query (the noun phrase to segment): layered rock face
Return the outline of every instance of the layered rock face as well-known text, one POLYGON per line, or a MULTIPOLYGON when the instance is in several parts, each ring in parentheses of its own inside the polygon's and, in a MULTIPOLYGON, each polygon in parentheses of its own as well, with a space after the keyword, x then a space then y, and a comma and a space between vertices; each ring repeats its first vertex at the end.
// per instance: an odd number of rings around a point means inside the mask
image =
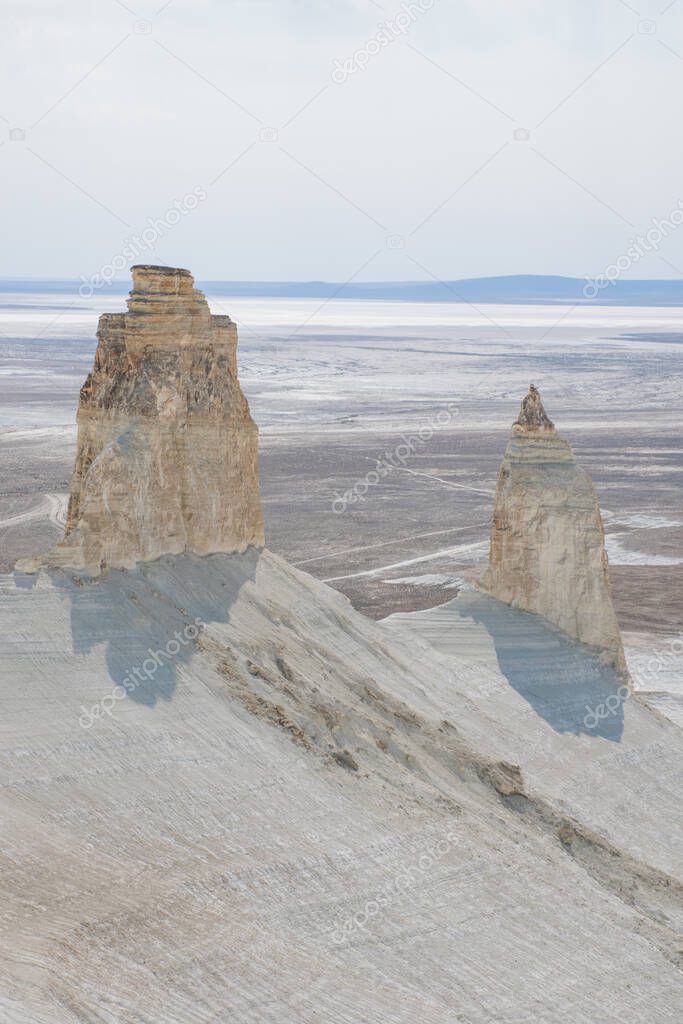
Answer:
POLYGON ((536 613, 564 630, 570 637, 602 650, 604 660, 623 672, 627 671, 620 633, 612 603, 602 521, 594 487, 587 473, 577 465, 570 445, 560 437, 545 411, 538 391, 532 384, 511 434, 497 483, 488 568, 481 585, 493 596, 517 608, 536 613))
POLYGON ((237 329, 228 316, 214 316, 188 270, 149 266, 132 267, 133 287, 128 300, 128 313, 101 315, 94 367, 80 392, 77 453, 64 540, 42 561, 52 565, 66 565, 95 574, 107 567, 126 569, 164 554, 234 552, 265 543, 259 491, 257 430, 238 381, 236 362, 237 329))

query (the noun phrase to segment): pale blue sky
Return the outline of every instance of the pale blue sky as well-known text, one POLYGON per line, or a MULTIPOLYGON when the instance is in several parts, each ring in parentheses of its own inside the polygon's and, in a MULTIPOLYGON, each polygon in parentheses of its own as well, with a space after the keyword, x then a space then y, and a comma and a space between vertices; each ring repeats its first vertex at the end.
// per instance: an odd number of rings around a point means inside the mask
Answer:
MULTIPOLYGON (((69 3, 4 0, 5 22, 0 40, 0 165, 3 237, 0 275, 90 276, 123 252, 131 238, 197 188, 207 195, 144 250, 143 261, 187 265, 201 278, 362 280, 451 278, 510 273, 598 274, 628 249, 630 240, 683 201, 679 98, 683 93, 683 2, 632 0, 424 0, 402 33, 396 27, 403 0, 173 0, 160 11, 162 0, 73 0, 69 3)), ((683 263, 683 231, 673 231, 657 251, 636 262, 625 277, 674 277, 683 263)))

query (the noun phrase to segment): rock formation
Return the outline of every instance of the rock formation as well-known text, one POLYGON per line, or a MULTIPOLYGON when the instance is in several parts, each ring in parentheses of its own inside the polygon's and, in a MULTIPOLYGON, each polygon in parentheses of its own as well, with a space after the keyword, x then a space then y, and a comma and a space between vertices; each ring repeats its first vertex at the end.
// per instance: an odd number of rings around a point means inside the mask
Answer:
POLYGON ((624 673, 626 669, 623 647, 611 596, 603 526, 595 491, 588 474, 577 465, 570 445, 561 438, 544 410, 538 390, 532 384, 513 427, 497 483, 490 547, 489 565, 481 584, 492 596, 517 608, 536 613, 562 629, 572 638, 601 650, 604 659, 624 673))
MULTIPOLYGON (((80 391, 77 452, 64 539, 41 562, 53 565, 69 566, 96 574, 106 567, 123 568, 167 554, 233 552, 265 543, 259 493, 257 431, 238 381, 236 361, 237 329, 229 317, 212 315, 203 294, 194 288, 193 276, 185 269, 135 265, 127 312, 100 316, 94 367, 80 391)), ((28 561, 17 566, 28 571, 37 568, 41 561, 28 561)))

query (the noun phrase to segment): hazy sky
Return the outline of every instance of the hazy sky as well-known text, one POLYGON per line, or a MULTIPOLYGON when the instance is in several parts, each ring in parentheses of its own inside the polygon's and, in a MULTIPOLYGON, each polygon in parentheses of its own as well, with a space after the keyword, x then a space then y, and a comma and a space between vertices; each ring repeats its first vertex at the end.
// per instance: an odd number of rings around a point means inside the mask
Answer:
MULTIPOLYGON (((680 98, 683 94, 683 0, 405 0, 172 0, 163 6, 143 0, 3 0, 3 29, 0 35, 0 162, 3 239, 0 275, 89 277, 110 263, 157 262, 186 266, 204 279, 368 280, 452 278, 509 273, 598 274, 683 199, 680 98), (132 254, 131 240, 149 226, 148 217, 158 224, 132 254)), ((625 277, 675 277, 683 264, 683 226, 627 269, 625 277)))

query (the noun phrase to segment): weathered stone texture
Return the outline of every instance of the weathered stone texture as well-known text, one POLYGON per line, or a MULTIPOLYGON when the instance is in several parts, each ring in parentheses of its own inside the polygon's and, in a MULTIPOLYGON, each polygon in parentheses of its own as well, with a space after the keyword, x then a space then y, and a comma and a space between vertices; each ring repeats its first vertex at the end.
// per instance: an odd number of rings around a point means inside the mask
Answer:
POLYGON ((257 431, 236 375, 237 326, 226 316, 212 316, 189 271, 162 267, 134 266, 128 313, 101 315, 94 367, 82 388, 78 413, 78 443, 64 540, 44 560, 51 564, 66 565, 96 573, 107 567, 125 568, 166 554, 232 552, 265 543, 259 493, 257 431))
POLYGON ((587 473, 577 465, 571 447, 558 434, 546 414, 537 389, 532 385, 513 427, 497 483, 488 568, 481 585, 496 598, 520 609, 541 615, 575 639, 600 649, 606 660, 625 672, 626 668, 621 637, 612 603, 602 521, 594 487, 587 473))

